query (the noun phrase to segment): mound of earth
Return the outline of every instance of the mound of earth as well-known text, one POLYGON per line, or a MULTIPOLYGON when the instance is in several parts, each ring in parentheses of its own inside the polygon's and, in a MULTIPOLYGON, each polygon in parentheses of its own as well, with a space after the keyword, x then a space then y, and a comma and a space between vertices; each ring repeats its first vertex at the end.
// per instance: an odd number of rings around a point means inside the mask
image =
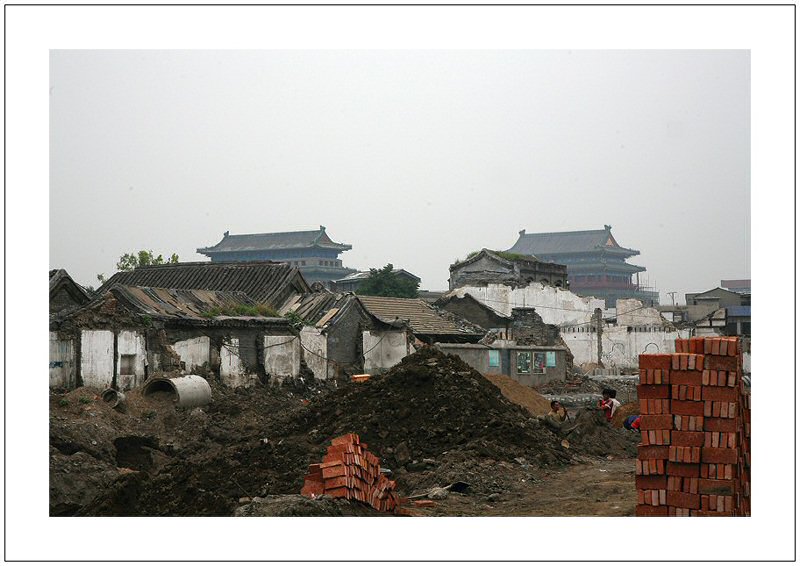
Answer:
POLYGON ((388 372, 363 383, 341 388, 325 397, 314 400, 295 420, 294 431, 313 430, 327 439, 354 431, 392 468, 408 467, 427 458, 434 458, 454 449, 474 451, 479 456, 508 461, 522 455, 543 466, 567 463, 569 456, 560 446, 557 439, 523 408, 505 398, 498 388, 456 356, 446 354, 434 348, 424 348, 406 358, 388 372))
POLYGON ((617 428, 623 428, 625 419, 631 415, 638 415, 640 408, 638 401, 631 403, 626 403, 620 406, 615 412, 612 418, 612 425, 617 428))
POLYGON ((501 393, 508 399, 514 403, 523 407, 532 415, 539 416, 546 415, 551 409, 549 401, 538 392, 532 388, 521 384, 509 376, 497 374, 487 374, 483 376, 500 389, 501 393))
POLYGON ((637 446, 640 440, 639 433, 617 428, 607 421, 601 410, 591 407, 578 410, 571 422, 566 424, 564 435, 570 444, 570 448, 579 453, 592 456, 619 457, 635 457, 637 453, 637 446))

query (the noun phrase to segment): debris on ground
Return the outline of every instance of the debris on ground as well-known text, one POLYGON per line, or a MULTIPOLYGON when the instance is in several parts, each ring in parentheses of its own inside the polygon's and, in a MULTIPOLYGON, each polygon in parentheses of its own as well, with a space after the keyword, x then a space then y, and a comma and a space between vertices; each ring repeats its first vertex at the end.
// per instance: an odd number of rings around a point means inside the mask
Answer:
POLYGON ((282 386, 260 384, 246 389, 230 389, 209 376, 213 402, 201 408, 186 409, 156 395, 144 398, 139 390, 126 391, 124 408, 114 408, 100 398, 101 391, 82 387, 64 395, 52 392, 50 403, 50 515, 116 516, 349 515, 379 515, 378 511, 346 499, 310 499, 299 495, 310 464, 323 461, 331 438, 354 432, 391 474, 399 496, 422 493, 438 506, 418 510, 423 513, 477 515, 486 513, 486 496, 503 493, 502 504, 512 499, 507 493, 523 498, 555 471, 579 463, 588 466, 596 458, 635 456, 636 439, 627 431, 616 429, 603 420, 589 422, 565 436, 549 431, 526 406, 510 401, 496 385, 456 357, 432 348, 422 348, 388 371, 363 382, 322 382, 311 379, 286 380, 282 386), (466 487, 449 489, 447 499, 435 499, 433 488, 466 487))

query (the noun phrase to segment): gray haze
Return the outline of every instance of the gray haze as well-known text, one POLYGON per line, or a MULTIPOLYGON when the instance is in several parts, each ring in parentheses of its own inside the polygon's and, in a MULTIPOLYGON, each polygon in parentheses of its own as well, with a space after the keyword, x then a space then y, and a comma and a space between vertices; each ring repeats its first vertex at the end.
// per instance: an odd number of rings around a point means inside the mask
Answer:
POLYGON ((354 246, 341 256, 345 266, 364 269, 392 263, 421 276, 424 289, 447 289, 448 264, 479 248, 506 249, 515 244, 520 228, 532 232, 598 229, 609 223, 620 245, 642 251, 628 261, 648 268, 643 277, 660 289, 662 303, 670 302, 667 291, 683 293, 713 288, 721 279, 750 278, 750 60, 748 51, 104 51, 51 51, 50 126, 50 268, 66 268, 79 283, 97 286, 96 273, 112 274, 120 254, 144 248, 167 255, 177 251, 182 261, 205 261, 194 249, 217 243, 227 229, 233 234, 301 230, 325 225, 332 239, 354 246))

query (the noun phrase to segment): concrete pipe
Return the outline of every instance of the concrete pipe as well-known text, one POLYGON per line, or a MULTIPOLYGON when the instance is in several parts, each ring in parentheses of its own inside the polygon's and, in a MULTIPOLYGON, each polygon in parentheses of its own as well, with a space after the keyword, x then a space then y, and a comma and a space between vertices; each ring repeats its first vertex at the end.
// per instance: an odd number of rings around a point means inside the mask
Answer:
POLYGON ((143 394, 146 397, 160 391, 165 391, 175 396, 175 404, 179 407, 187 408, 204 406, 210 403, 212 394, 210 386, 206 380, 200 376, 194 375, 172 378, 154 378, 150 380, 144 385, 143 394))
POLYGON ((110 404, 112 408, 116 408, 119 405, 125 401, 125 396, 123 392, 110 388, 106 388, 101 394, 101 399, 105 402, 110 404))

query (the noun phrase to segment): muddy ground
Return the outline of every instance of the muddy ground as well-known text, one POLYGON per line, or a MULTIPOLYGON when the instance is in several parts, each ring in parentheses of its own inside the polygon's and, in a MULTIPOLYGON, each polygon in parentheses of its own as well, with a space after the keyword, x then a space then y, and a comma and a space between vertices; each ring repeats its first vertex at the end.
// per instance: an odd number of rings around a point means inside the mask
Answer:
POLYGON ((594 407, 573 412, 569 433, 552 431, 530 411, 504 397, 499 388, 457 358, 424 348, 388 372, 365 383, 323 383, 297 380, 280 385, 231 390, 211 380, 214 400, 206 408, 177 409, 170 398, 142 398, 140 391, 127 392, 123 406, 114 409, 99 398, 99 391, 83 388, 50 398, 50 515, 197 516, 266 515, 293 516, 377 515, 359 504, 324 498, 315 502, 298 496, 309 464, 320 461, 331 437, 355 431, 390 471, 402 497, 424 496, 431 489, 459 481, 470 485, 463 493, 450 492, 427 508, 407 503, 416 515, 580 515, 599 516, 632 515, 635 498, 633 474, 637 435, 608 424, 594 407))

